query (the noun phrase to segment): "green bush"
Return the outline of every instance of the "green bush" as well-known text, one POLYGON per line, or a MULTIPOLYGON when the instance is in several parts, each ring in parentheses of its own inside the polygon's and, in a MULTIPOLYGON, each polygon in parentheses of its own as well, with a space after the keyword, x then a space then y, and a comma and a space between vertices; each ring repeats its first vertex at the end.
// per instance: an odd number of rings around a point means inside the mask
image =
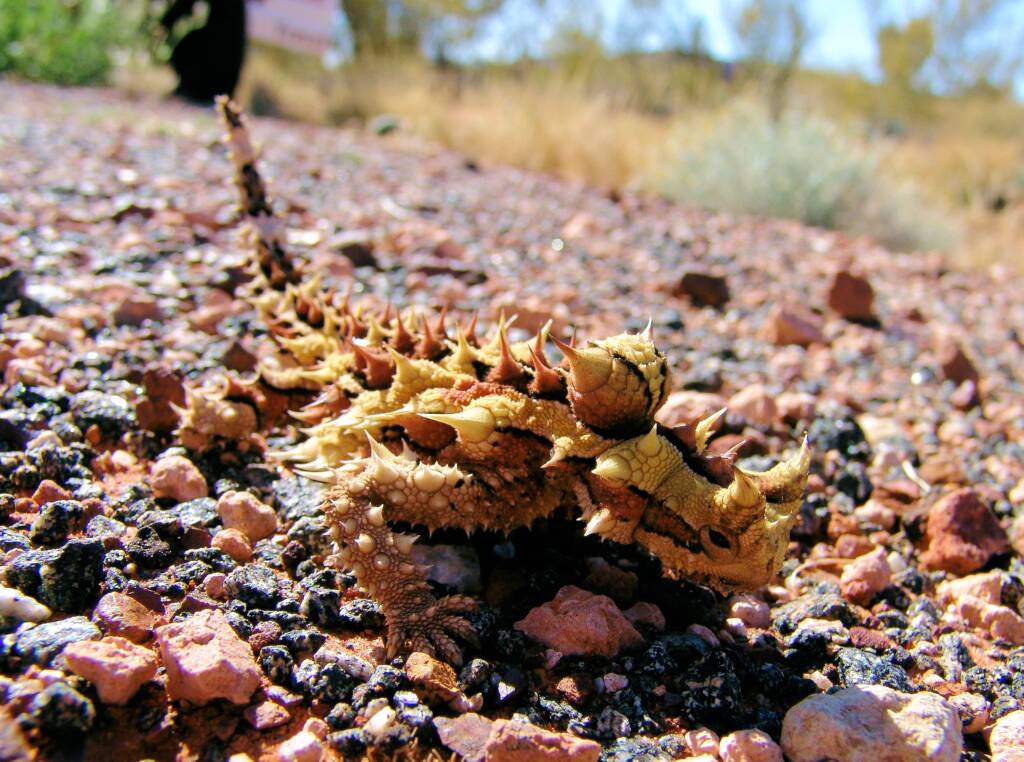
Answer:
POLYGON ((703 140, 698 140, 676 154, 655 180, 657 190, 671 198, 719 211, 796 219, 815 226, 869 234, 894 249, 911 250, 948 248, 956 237, 956 230, 907 183, 898 182, 884 172, 881 152, 859 145, 826 120, 791 111, 775 122, 761 109, 746 104, 732 108, 714 121, 703 140))
POLYGON ((103 83, 112 69, 114 51, 127 41, 130 33, 125 11, 126 3, 101 0, 0 0, 0 72, 10 72, 28 79, 70 85, 103 83))

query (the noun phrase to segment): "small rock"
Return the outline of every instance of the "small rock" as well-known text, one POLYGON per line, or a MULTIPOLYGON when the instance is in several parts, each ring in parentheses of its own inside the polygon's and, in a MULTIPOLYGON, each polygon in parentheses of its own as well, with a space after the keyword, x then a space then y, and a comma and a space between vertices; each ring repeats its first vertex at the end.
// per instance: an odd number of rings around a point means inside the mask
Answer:
POLYGON ((32 750, 17 724, 4 708, 0 708, 0 758, 6 762, 30 762, 37 757, 32 750))
POLYGON ((72 496, 68 491, 61 487, 53 481, 45 478, 36 489, 32 496, 33 502, 40 507, 48 503, 59 500, 70 500, 72 496))
POLYGON ((96 605, 92 617, 108 634, 121 637, 135 643, 142 643, 151 637, 153 628, 163 623, 163 618, 132 597, 119 592, 112 592, 104 595, 96 605))
POLYGON ((849 629, 849 643, 854 647, 860 649, 872 649, 878 653, 883 653, 895 647, 894 642, 882 632, 862 627, 854 627, 849 629))
POLYGON ((843 647, 837 652, 836 659, 841 681, 844 687, 857 686, 879 685, 900 691, 908 692, 912 690, 912 684, 905 670, 888 658, 854 647, 843 647))
POLYGON ((722 762, 783 762, 782 750, 768 734, 759 730, 739 730, 724 736, 721 740, 719 746, 719 752, 722 762))
POLYGON ((976 367, 961 345, 954 338, 947 335, 943 335, 938 338, 938 345, 936 349, 936 356, 943 378, 959 385, 966 381, 972 381, 976 386, 981 378, 976 367))
POLYGON ((494 722, 476 713, 466 713, 454 718, 440 717, 436 718, 434 722, 441 744, 455 752, 466 762, 483 762, 486 755, 485 748, 494 722))
POLYGON ((69 644, 81 641, 96 640, 102 637, 99 629, 84 616, 74 616, 57 621, 44 623, 30 628, 19 630, 14 643, 14 653, 30 664, 49 665, 69 644))
POLYGON ((146 369, 142 379, 146 396, 136 403, 136 415, 141 428, 158 433, 167 433, 172 431, 178 426, 179 420, 173 406, 186 407, 186 395, 182 377, 176 372, 163 366, 155 366, 146 369))
POLYGON ((933 570, 942 570, 961 575, 975 571, 985 565, 992 556, 1008 552, 1010 547, 1006 534, 995 515, 975 490, 968 488, 962 488, 946 495, 933 505, 928 514, 925 539, 926 547, 920 556, 922 568, 933 570))
POLYGON ((23 594, 17 590, 11 588, 0 586, 0 617, 9 617, 19 622, 45 622, 53 613, 48 608, 29 596, 23 594))
POLYGON ((75 395, 71 402, 70 409, 74 423, 83 432, 87 431, 95 425, 104 439, 117 439, 125 432, 135 428, 137 421, 132 407, 125 399, 117 395, 105 394, 96 390, 89 389, 75 395))
POLYGON ((247 708, 243 714, 246 720, 257 730, 266 730, 286 724, 290 721, 291 716, 287 709, 279 704, 272 701, 264 701, 247 708))
POLYGON ((869 499, 865 504, 854 508, 853 515, 861 526, 874 526, 890 531, 894 528, 898 517, 897 513, 877 500, 869 499))
POLYGON ((262 502, 248 491, 228 491, 217 500, 216 509, 222 520, 225 528, 238 530, 246 536, 251 543, 270 537, 277 531, 278 525, 277 516, 273 508, 262 502))
POLYGON ((530 723, 500 719, 493 722, 484 750, 486 762, 533 762, 538 759, 547 762, 597 762, 601 752, 601 746, 597 742, 567 733, 550 732, 530 723))
MULTIPOLYGON (((745 623, 739 619, 734 617, 730 617, 725 619, 725 632, 734 637, 744 638, 748 638, 748 629, 745 623)), ((728 641, 726 637, 720 633, 720 637, 728 641)))
POLYGON ((322 756, 323 748, 321 740, 313 733, 303 730, 281 743, 277 750, 277 762, 319 762, 322 756))
POLYGON ((246 535, 237 529, 231 528, 225 528, 218 532, 211 541, 211 546, 221 550, 236 562, 243 564, 251 560, 253 556, 253 550, 246 535))
POLYGON ((135 536, 125 547, 125 551, 134 563, 142 569, 151 570, 156 570, 165 568, 173 562, 175 553, 169 542, 163 538, 153 524, 142 527, 135 536))
POLYGON ((47 736, 57 737, 88 732, 92 728, 97 711, 91 701, 61 680, 50 684, 32 698, 27 713, 31 719, 31 723, 35 725, 47 736))
POLYGON ((1024 710, 1016 710, 999 718, 993 725, 989 739, 989 745, 993 762, 1019 762, 1024 756, 1024 710))
POLYGON ((548 647, 569 655, 597 655, 614 656, 622 649, 642 645, 643 638, 623 615, 610 598, 593 594, 573 586, 566 586, 560 589, 552 601, 530 611, 525 618, 515 623, 515 628, 548 647))
POLYGON ((843 598, 833 593, 822 594, 808 593, 777 607, 773 612, 773 624, 784 634, 792 632, 802 620, 809 618, 832 620, 837 620, 848 627, 858 623, 858 617, 843 598))
POLYGON ((957 711, 963 723, 963 733, 968 734, 980 732, 984 729, 988 722, 990 702, 981 694, 966 692, 949 697, 949 702, 957 711))
POLYGON ((950 396, 949 400, 951 405, 958 410, 967 411, 981 404, 981 398, 977 383, 969 379, 959 384, 950 396))
POLYGON ((727 280, 724 276, 692 271, 684 274, 674 290, 675 295, 687 295, 696 306, 721 307, 730 299, 730 292, 727 280))
POLYGON ((830 644, 844 644, 849 642, 850 632, 841 622, 812 618, 804 618, 797 626, 793 633, 784 641, 788 648, 814 651, 830 644))
POLYGON ((665 426, 672 427, 684 424, 691 424, 704 418, 727 406, 727 399, 721 395, 704 392, 690 391, 682 391, 672 392, 656 415, 657 420, 665 426))
POLYGON ((327 736, 330 731, 330 727, 327 722, 317 717, 310 717, 303 725, 303 730, 311 733, 322 740, 326 739, 327 736))
POLYGON ((159 320, 162 316, 162 312, 156 300, 148 295, 139 293, 128 295, 114 307, 113 318, 116 325, 138 326, 147 320, 159 320))
POLYGON ((159 460, 152 466, 150 483, 153 490, 154 498, 169 497, 179 502, 184 502, 207 496, 208 491, 206 480, 191 461, 181 455, 172 455, 159 460))
POLYGON ((34 598, 47 607, 69 613, 75 613, 83 610, 95 600, 103 574, 103 546, 100 540, 75 538, 55 549, 24 552, 17 555, 7 565, 4 577, 8 587, 13 587, 34 598))
POLYGON ((225 698, 237 704, 247 703, 254 690, 259 686, 261 674, 248 644, 235 633, 221 610, 202 610, 186 620, 156 628, 156 638, 167 673, 167 691, 171 699, 184 699, 200 706, 216 698, 225 698))
POLYGON ((713 648, 717 648, 720 644, 719 639, 711 629, 704 625, 697 623, 693 623, 686 628, 686 632, 690 634, 695 635, 713 648))
POLYGON ((774 399, 780 419, 790 424, 795 424, 812 420, 816 417, 817 401, 816 396, 803 392, 783 392, 774 399))
POLYGON ((853 321, 869 321, 874 319, 874 291, 869 281, 864 277, 854 274, 847 270, 840 270, 834 275, 827 294, 827 302, 829 307, 843 318, 853 321))
POLYGON ((154 653, 123 638, 117 637, 106 637, 99 640, 71 643, 63 650, 63 658, 74 673, 94 684, 101 703, 123 705, 137 692, 142 685, 152 679, 156 674, 158 664, 154 653))
POLYGON ((686 745, 691 754, 698 755, 708 755, 716 759, 719 755, 720 743, 720 738, 715 732, 706 727, 702 727, 693 730, 687 731, 685 735, 686 745))
POLYGON ((877 548, 873 552, 862 555, 852 560, 843 570, 840 583, 842 595, 849 600, 865 607, 883 590, 891 583, 891 571, 884 548, 877 548))
POLYGON ((580 674, 566 676, 560 679, 556 685, 556 690, 558 694, 568 702, 574 706, 580 706, 586 702, 593 693, 593 681, 589 676, 580 674))
POLYGON ((56 545, 66 540, 69 534, 76 529, 80 529, 84 515, 84 505, 76 500, 58 500, 49 502, 42 506, 30 529, 29 538, 36 545, 56 545))
POLYGON ((774 344, 780 346, 793 344, 798 346, 807 347, 813 344, 823 344, 828 343, 822 331, 820 318, 808 310, 797 307, 786 307, 779 305, 773 309, 764 328, 764 338, 774 344))
POLYGON ((925 459, 918 470, 919 476, 925 481, 932 484, 962 484, 966 482, 966 477, 963 465, 959 456, 952 452, 947 451, 934 454, 925 459))
POLYGON ((629 687, 629 679, 624 675, 608 672, 601 678, 606 693, 615 693, 629 687))
POLYGON ((429 702, 435 702, 446 703, 462 695, 455 671, 448 665, 422 652, 413 652, 406 660, 404 671, 409 682, 418 689, 417 694, 429 702))
MULTIPOLYGON (((338 664, 346 673, 362 682, 368 681, 373 674, 375 668, 372 663, 355 652, 346 648, 339 648, 332 643, 321 647, 314 653, 314 660, 319 664, 338 664)), ((416 665, 420 675, 425 678, 429 676, 429 671, 426 667, 433 669, 434 665, 428 661, 416 665)))
POLYGON ((259 651, 258 661, 263 671, 273 683, 282 684, 288 682, 292 675, 294 664, 294 660, 286 647, 282 646, 265 646, 259 651))
POLYGON ((1007 641, 1015 645, 1024 645, 1024 619, 1006 606, 995 604, 967 595, 962 595, 955 600, 951 607, 952 611, 962 619, 977 628, 987 630, 993 637, 1007 641))
POLYGON ((755 383, 747 386, 735 394, 729 399, 728 406, 731 413, 759 426, 769 427, 775 422, 778 412, 774 398, 767 390, 763 384, 755 383))
POLYGON ((215 572, 210 574, 204 579, 203 586, 204 591, 210 598, 219 599, 226 597, 226 574, 219 572, 215 572))
MULTIPOLYGON (((382 739, 394 725, 397 715, 396 711, 392 708, 388 706, 383 706, 371 715, 369 719, 363 727, 366 732, 373 737, 378 739, 382 739)), ((386 702, 384 698, 375 700, 386 702)))
POLYGON ((745 594, 741 594, 731 597, 729 604, 729 616, 739 619, 748 626, 764 629, 771 625, 771 610, 767 603, 753 596, 745 594))
POLYGON ((959 762, 963 744, 960 719, 954 708, 938 695, 926 692, 907 694, 880 686, 857 686, 832 693, 810 696, 791 708, 784 717, 781 740, 782 749, 791 762, 816 762, 825 758, 856 762, 916 762, 925 758, 936 762, 959 762))
POLYGON ((634 625, 644 624, 657 631, 663 631, 666 625, 666 621, 664 616, 659 607, 652 603, 640 601, 622 613, 630 623, 634 625))
POLYGON ((278 588, 278 579, 273 570, 265 566, 254 564, 248 564, 237 568, 228 574, 225 581, 225 588, 229 596, 240 600, 252 607, 270 609, 274 608, 279 597, 278 588))

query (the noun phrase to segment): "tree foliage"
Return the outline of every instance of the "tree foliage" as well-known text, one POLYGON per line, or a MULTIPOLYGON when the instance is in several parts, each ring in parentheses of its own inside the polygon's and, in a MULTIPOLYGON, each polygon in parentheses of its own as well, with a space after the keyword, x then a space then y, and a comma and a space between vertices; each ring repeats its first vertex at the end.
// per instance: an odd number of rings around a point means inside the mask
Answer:
POLYGON ((802 0, 743 0, 731 8, 729 21, 743 60, 759 68, 765 82, 769 108, 773 119, 779 119, 785 107, 791 82, 808 47, 816 33, 805 4, 802 0))
POLYGON ((867 0, 867 10, 874 24, 881 68, 888 84, 905 92, 922 89, 926 80, 931 90, 952 95, 1008 93, 1016 77, 1024 67, 1024 19, 1018 0, 933 0, 917 5, 909 16, 901 19, 894 16, 894 6, 881 0, 867 0))
POLYGON ((499 10, 505 0, 339 0, 352 34, 355 56, 428 52, 442 59, 447 45, 472 33, 475 23, 499 10))
POLYGON ((0 72, 12 72, 24 78, 70 85, 103 83, 107 80, 113 65, 113 53, 118 47, 127 45, 130 40, 132 13, 126 13, 102 0, 0 0, 0 72))

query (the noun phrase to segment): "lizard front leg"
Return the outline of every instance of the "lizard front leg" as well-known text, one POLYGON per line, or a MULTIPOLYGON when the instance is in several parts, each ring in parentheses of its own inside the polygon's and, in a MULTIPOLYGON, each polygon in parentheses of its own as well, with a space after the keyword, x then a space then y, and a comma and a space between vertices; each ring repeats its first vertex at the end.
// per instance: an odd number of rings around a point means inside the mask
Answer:
POLYGON ((402 652, 423 651, 456 665, 462 664, 462 654, 455 637, 478 646, 477 633, 465 616, 476 608, 475 600, 466 596, 456 595, 436 599, 426 581, 426 570, 412 562, 411 550, 417 536, 392 531, 387 520, 403 520, 431 525, 422 518, 432 512, 442 512, 459 503, 459 492, 466 488, 466 476, 453 467, 421 464, 392 454, 382 445, 372 441, 371 455, 335 472, 335 485, 329 492, 325 509, 342 563, 353 572, 361 586, 382 605, 387 622, 387 646, 389 659, 402 652))

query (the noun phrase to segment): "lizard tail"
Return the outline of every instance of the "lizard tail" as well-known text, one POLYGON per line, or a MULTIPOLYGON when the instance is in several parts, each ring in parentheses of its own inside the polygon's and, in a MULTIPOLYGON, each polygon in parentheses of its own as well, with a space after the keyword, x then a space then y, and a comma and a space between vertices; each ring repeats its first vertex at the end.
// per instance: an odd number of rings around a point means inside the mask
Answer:
POLYGON ((255 285, 256 292, 267 289, 283 293, 289 284, 296 285, 302 280, 301 269, 287 252, 284 242, 284 223, 274 214, 264 181, 256 166, 256 155, 244 119, 238 106, 228 96, 218 96, 216 105, 226 131, 225 139, 235 171, 234 180, 239 196, 240 211, 248 224, 246 233, 252 250, 259 281, 255 285))

